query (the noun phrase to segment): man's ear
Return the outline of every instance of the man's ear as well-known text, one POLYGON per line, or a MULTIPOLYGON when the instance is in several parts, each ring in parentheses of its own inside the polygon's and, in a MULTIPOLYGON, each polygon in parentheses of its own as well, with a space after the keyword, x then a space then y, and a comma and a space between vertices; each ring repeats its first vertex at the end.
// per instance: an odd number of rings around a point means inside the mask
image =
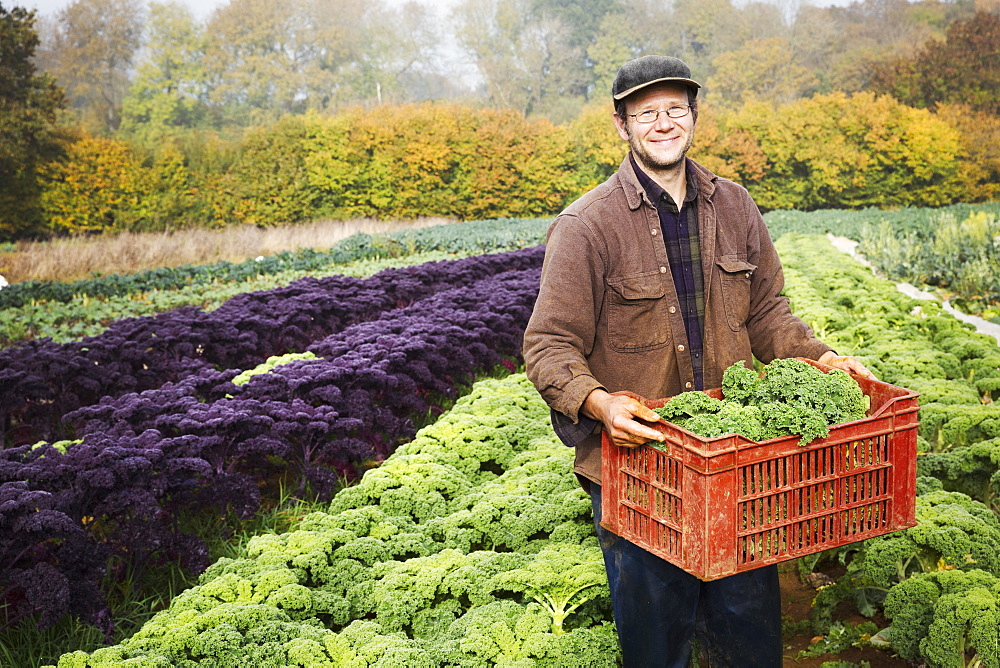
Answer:
POLYGON ((613 115, 614 122, 620 138, 626 142, 630 140, 630 133, 624 120, 615 112, 613 115))

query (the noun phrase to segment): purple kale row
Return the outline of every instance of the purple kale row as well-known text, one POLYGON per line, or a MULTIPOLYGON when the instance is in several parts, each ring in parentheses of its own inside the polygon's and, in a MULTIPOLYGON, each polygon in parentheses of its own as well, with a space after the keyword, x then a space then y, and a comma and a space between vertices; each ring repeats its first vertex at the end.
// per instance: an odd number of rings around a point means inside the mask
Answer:
MULTIPOLYGON (((247 386, 237 387, 226 381, 235 373, 208 371, 159 389, 103 401, 66 416, 78 424, 81 435, 136 436, 151 429, 168 436, 196 435, 197 450, 184 455, 206 459, 215 475, 237 471, 261 480, 273 475, 276 460, 325 490, 338 474, 351 475, 361 461, 386 456, 399 441, 413 436, 415 419, 439 408, 440 399, 456 397, 458 386, 473 381, 474 374, 518 355, 520 340, 537 292, 538 270, 511 272, 461 288, 445 291, 405 309, 390 312, 379 320, 356 325, 312 347, 322 359, 293 362, 251 379, 247 386)), ((242 508, 247 499, 243 496, 228 501, 242 508)))
POLYGON ((39 627, 49 627, 66 613, 102 627, 108 635, 111 630, 100 582, 142 577, 142 569, 156 566, 161 559, 179 561, 195 572, 207 565, 207 551, 199 538, 177 532, 176 517, 165 502, 173 502, 172 491, 180 498, 185 489, 204 494, 191 483, 206 476, 204 461, 168 456, 164 439, 153 431, 136 438, 93 438, 69 448, 65 454, 46 444, 34 449, 24 446, 0 452, 0 487, 4 490, 0 504, 0 555, 4 569, 0 573, 0 603, 7 604, 8 623, 37 611, 39 627))
POLYGON ((148 390, 189 376, 207 368, 249 368, 271 356, 305 349, 309 344, 355 323, 368 321, 389 310, 410 305, 442 289, 472 283, 500 272, 540 266, 543 251, 539 248, 387 270, 365 280, 339 276, 320 279, 305 278, 278 289, 238 295, 210 314, 191 307, 155 316, 120 320, 99 336, 61 345, 45 339, 0 351, 0 441, 12 445, 69 437, 60 418, 67 413, 109 397, 148 390))
POLYGON ((39 612, 39 625, 44 628, 53 625, 63 614, 70 613, 100 627, 105 619, 101 614, 103 598, 98 585, 105 571, 106 549, 88 538, 82 524, 54 508, 51 493, 30 489, 26 481, 0 482, 0 582, 0 605, 5 605, 4 616, 0 617, 0 631, 25 617, 39 612))

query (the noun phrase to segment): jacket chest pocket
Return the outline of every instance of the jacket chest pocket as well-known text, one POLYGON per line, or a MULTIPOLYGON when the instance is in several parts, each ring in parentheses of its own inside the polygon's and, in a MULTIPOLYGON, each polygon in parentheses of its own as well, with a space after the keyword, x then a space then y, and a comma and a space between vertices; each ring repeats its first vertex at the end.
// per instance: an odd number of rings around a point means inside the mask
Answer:
POLYGON ((670 328, 663 311, 665 291, 659 273, 651 273, 612 280, 608 282, 607 305, 608 343, 613 350, 621 352, 629 352, 653 349, 667 344, 670 328))
POLYGON ((728 324, 733 331, 739 331, 744 328, 749 315, 751 296, 751 279, 756 266, 738 258, 727 256, 716 261, 721 277, 721 285, 725 310, 728 324))

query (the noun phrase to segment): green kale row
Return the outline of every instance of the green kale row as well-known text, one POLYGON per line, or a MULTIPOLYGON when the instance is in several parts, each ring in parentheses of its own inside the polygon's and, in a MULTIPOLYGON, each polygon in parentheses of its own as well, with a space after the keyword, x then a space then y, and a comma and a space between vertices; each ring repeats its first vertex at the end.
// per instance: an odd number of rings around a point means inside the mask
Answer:
POLYGON ((203 574, 198 585, 182 593, 127 641, 91 653, 67 653, 58 662, 59 668, 238 666, 242 665, 404 667, 519 665, 572 667, 616 666, 619 658, 602 555, 594 535, 590 501, 571 473, 573 453, 554 439, 546 407, 522 373, 504 379, 479 381, 468 395, 355 485, 338 493, 328 511, 307 515, 290 533, 260 535, 251 540, 242 559, 220 559, 203 574))
POLYGON ((840 561, 847 568, 834 584, 819 589, 812 607, 815 632, 824 634, 831 626, 833 608, 848 600, 866 617, 882 612, 892 623, 879 634, 902 658, 934 668, 979 665, 1000 668, 1000 521, 997 514, 997 484, 1000 480, 1000 403, 1000 349, 993 338, 970 331, 971 327, 944 313, 937 303, 916 301, 900 293, 891 282, 876 278, 867 268, 840 260, 822 237, 788 234, 776 243, 787 273, 785 294, 791 299, 793 310, 840 353, 858 355, 880 379, 921 392, 918 471, 917 525, 907 530, 842 547, 800 562, 800 570, 808 570, 822 560, 840 561))

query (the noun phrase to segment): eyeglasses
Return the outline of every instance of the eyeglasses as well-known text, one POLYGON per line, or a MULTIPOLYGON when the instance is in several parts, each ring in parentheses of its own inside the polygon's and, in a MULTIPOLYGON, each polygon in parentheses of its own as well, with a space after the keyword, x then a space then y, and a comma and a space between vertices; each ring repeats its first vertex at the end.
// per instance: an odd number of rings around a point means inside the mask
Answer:
POLYGON ((691 105, 678 105, 662 110, 647 110, 634 114, 627 114, 635 119, 637 123, 646 124, 654 123, 657 120, 660 113, 664 113, 670 118, 681 118, 687 115, 691 110, 691 105))

